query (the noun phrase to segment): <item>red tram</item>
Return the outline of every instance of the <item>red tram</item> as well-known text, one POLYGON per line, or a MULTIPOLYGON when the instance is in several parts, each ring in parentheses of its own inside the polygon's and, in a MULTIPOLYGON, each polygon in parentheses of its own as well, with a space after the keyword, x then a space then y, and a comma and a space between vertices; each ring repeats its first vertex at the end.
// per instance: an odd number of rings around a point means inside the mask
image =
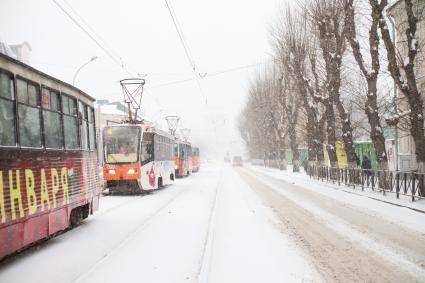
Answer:
POLYGON ((105 127, 103 130, 103 136, 104 156, 105 162, 103 170, 104 178, 106 181, 106 187, 111 193, 116 192, 120 193, 128 192, 139 193, 151 191, 165 186, 171 184, 174 179, 173 137, 167 133, 156 128, 142 123, 127 124, 105 127))
POLYGON ((98 209, 100 191, 98 179, 93 98, 76 88, 5 55, 0 54, 0 259, 31 244, 76 224, 98 209))
POLYGON ((183 177, 188 176, 192 173, 192 147, 190 143, 188 142, 179 141, 177 140, 174 144, 175 169, 175 176, 179 178, 183 177))
POLYGON ((200 155, 199 148, 197 147, 193 147, 192 150, 192 172, 198 172, 200 169, 200 155))

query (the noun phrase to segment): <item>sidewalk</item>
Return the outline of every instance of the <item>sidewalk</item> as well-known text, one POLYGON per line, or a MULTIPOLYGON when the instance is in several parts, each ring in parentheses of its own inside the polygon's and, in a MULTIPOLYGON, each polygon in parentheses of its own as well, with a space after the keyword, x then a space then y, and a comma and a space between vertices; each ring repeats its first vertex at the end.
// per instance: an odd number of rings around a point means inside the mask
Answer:
MULTIPOLYGON (((407 213, 406 208, 411 211, 422 213, 425 218, 425 200, 423 199, 412 202, 410 197, 401 195, 397 200, 395 193, 388 193, 384 196, 382 192, 378 191, 373 191, 367 187, 363 192, 360 187, 349 187, 344 184, 339 185, 335 183, 310 178, 303 170, 298 173, 292 173, 292 166, 288 166, 287 170, 283 171, 277 169, 251 165, 246 165, 252 169, 268 175, 268 176, 288 182, 311 190, 318 193, 323 194, 334 199, 364 208, 371 209, 376 211, 402 220, 415 226, 419 225, 416 221, 412 223, 411 219, 406 219, 410 213, 407 213)), ((420 224, 425 227, 425 224, 420 224)))

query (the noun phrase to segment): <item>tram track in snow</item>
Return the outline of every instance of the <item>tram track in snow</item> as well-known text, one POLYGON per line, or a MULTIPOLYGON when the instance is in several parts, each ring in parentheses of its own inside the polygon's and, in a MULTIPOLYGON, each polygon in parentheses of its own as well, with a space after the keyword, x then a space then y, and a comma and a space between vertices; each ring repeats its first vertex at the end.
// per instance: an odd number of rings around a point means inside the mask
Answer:
MULTIPOLYGON (((116 245, 105 254, 96 261, 87 269, 79 274, 73 279, 70 282, 74 283, 83 282, 87 277, 104 263, 118 253, 131 241, 132 241, 137 234, 142 231, 151 223, 155 220, 158 215, 165 210, 170 206, 181 196, 187 191, 183 189, 175 195, 170 199, 161 205, 145 218, 140 224, 123 238, 120 243, 116 245)), ((138 199, 139 198, 125 202, 112 207, 102 214, 103 215, 107 214, 112 211, 126 204, 132 203, 138 199)))
MULTIPOLYGON (((3 265, 12 262, 22 256, 32 252, 32 250, 44 247, 44 246, 49 244, 49 241, 67 233, 73 230, 79 230, 77 229, 88 220, 84 220, 75 227, 69 227, 63 230, 61 230, 45 238, 39 240, 5 257, 0 260, 0 264, 3 265)), ((102 211, 96 212, 94 214, 96 218, 101 216, 106 215, 122 207, 130 204, 140 200, 139 198, 151 194, 149 193, 145 194, 141 194, 136 196, 131 196, 131 199, 127 200, 115 205, 108 208, 102 211)), ((112 195, 104 195, 100 198, 108 198, 112 197, 112 195)), ((167 189, 167 187, 160 189, 162 190, 167 189)))
POLYGON ((198 271, 195 277, 195 282, 201 283, 205 283, 209 282, 210 269, 213 250, 215 229, 216 213, 217 208, 217 204, 219 197, 219 190, 222 185, 223 181, 223 167, 221 167, 218 182, 216 186, 208 220, 208 225, 202 250, 201 259, 198 267, 198 271))

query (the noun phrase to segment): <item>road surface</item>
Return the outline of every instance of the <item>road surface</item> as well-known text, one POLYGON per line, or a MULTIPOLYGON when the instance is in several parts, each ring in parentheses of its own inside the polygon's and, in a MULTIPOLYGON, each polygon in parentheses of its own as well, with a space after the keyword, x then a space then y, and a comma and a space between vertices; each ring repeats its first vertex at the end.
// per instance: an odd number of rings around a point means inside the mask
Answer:
MULTIPOLYGON (((76 228, 32 248, 0 264, 0 282, 219 282, 425 282, 425 230, 404 225, 376 211, 330 197, 315 191, 271 176, 251 166, 234 168, 228 165, 216 164, 207 164, 197 173, 188 178, 179 179, 173 185, 145 196, 107 196, 102 198, 100 211, 76 228)), ((425 222, 425 215, 414 211, 407 211, 410 220, 425 222)), ((386 203, 388 210, 398 209, 386 203)))

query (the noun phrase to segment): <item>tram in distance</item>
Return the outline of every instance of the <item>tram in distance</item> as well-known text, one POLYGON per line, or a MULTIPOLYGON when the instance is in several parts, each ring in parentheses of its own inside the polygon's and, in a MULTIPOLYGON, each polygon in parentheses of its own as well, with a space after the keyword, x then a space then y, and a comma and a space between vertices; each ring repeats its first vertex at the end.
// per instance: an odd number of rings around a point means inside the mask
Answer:
POLYGON ((193 167, 192 162, 192 147, 190 143, 185 141, 176 140, 174 144, 174 148, 175 170, 175 176, 178 178, 189 176, 192 172, 193 167))
POLYGON ((118 192, 127 193, 139 193, 148 192, 165 186, 171 184, 175 177, 174 170, 173 150, 174 138, 167 133, 154 127, 141 123, 134 124, 122 124, 103 128, 104 178, 106 182, 106 187, 110 193, 118 192))
POLYGON ((0 54, 0 259, 44 238, 75 225, 98 209, 100 191, 98 180, 94 111, 93 107, 94 99, 80 90, 72 86, 5 55, 0 54))
POLYGON ((200 169, 200 152, 198 147, 192 147, 192 172, 198 172, 200 169))

